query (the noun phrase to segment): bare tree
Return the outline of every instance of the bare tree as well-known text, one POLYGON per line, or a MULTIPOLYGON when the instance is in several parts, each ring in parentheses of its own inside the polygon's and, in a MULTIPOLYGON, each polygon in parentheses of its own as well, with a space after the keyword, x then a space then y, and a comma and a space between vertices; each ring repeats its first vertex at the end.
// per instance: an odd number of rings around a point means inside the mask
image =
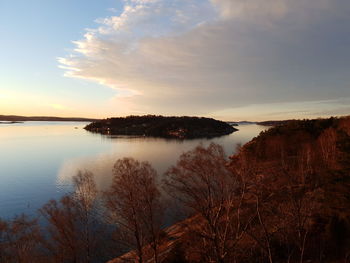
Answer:
POLYGON ((92 236, 93 232, 91 228, 92 224, 94 220, 94 206, 96 201, 97 193, 97 189, 95 184, 93 180, 93 176, 91 172, 87 172, 83 173, 80 170, 77 175, 73 179, 74 186, 75 190, 74 196, 77 202, 76 206, 79 211, 80 219, 82 223, 83 231, 83 241, 85 248, 85 262, 91 262, 91 248, 96 246, 96 244, 92 244, 94 237, 92 236))
POLYGON ((41 234, 39 226, 36 219, 31 219, 26 215, 16 216, 16 217, 8 222, 0 221, 0 262, 9 263, 16 262, 20 263, 41 262, 45 262, 45 256, 42 250, 43 238, 41 234))
POLYGON ((165 182, 166 188, 171 195, 181 201, 183 205, 193 210, 194 214, 200 217, 199 225, 195 231, 202 239, 206 247, 201 251, 209 256, 208 261, 225 262, 226 258, 232 257, 232 253, 237 243, 242 237, 244 230, 247 224, 243 225, 241 212, 242 204, 244 200, 245 190, 244 182, 239 180, 227 167, 227 161, 222 147, 213 143, 207 148, 200 145, 193 150, 185 153, 181 155, 176 165, 167 170, 165 182))
POLYGON ((52 200, 43 206, 40 210, 41 215, 48 221, 47 230, 49 234, 48 248, 56 262, 70 262, 77 263, 81 261, 81 245, 80 232, 77 220, 79 216, 75 207, 75 203, 72 197, 67 195, 67 196, 62 197, 60 201, 52 200))
POLYGON ((333 128, 329 128, 325 130, 324 130, 318 139, 319 149, 320 147, 321 156, 325 164, 329 167, 333 168, 335 164, 336 157, 337 151, 337 137, 336 130, 333 128))
POLYGON ((8 227, 7 222, 4 221, 0 219, 0 262, 4 262, 5 261, 6 251, 5 253, 6 245, 6 232, 8 227))
POLYGON ((290 232, 291 232, 291 237, 295 242, 299 250, 299 261, 300 263, 304 262, 304 258, 305 254, 306 246, 312 226, 313 222, 313 215, 317 210, 321 209, 317 200, 318 196, 322 196, 322 193, 315 191, 306 191, 304 187, 300 187, 292 186, 287 191, 289 201, 285 205, 285 213, 288 219, 290 232))
POLYGON ((93 179, 93 175, 89 172, 80 172, 73 178, 74 188, 74 192, 65 196, 58 202, 54 200, 50 201, 39 210, 41 215, 48 221, 47 229, 49 234, 49 239, 47 243, 48 248, 56 262, 68 262, 81 263, 79 262, 89 263, 95 260, 100 249, 99 238, 105 233, 95 214, 96 204, 97 190, 93 179))
POLYGON ((145 262, 146 257, 144 248, 148 243, 153 251, 153 257, 155 262, 159 262, 158 248, 161 230, 163 210, 160 199, 160 193, 157 187, 157 173, 148 162, 139 162, 131 158, 125 158, 119 160, 115 163, 113 172, 114 174, 113 182, 110 190, 105 193, 106 206, 112 220, 119 228, 125 236, 129 236, 131 241, 131 246, 136 247, 139 262, 145 262))
MULTIPOLYGON (((259 228, 254 233, 260 233, 260 236, 256 238, 258 243, 266 251, 270 262, 274 261, 272 248, 275 246, 271 242, 278 241, 286 246, 287 261, 296 260, 302 263, 304 259, 307 243, 312 225, 312 217, 315 212, 318 205, 317 198, 321 195, 314 187, 310 176, 315 172, 314 163, 315 156, 311 149, 311 145, 303 143, 299 149, 295 150, 295 154, 291 154, 283 147, 280 148, 281 158, 268 164, 275 168, 271 170, 268 176, 256 184, 254 191, 256 200, 256 209, 259 228)), ((250 231, 251 236, 255 235, 250 231)))
MULTIPOLYGON (((288 166, 294 166, 287 163, 287 168, 284 168, 282 174, 280 174, 286 178, 286 186, 284 191, 287 197, 282 212, 288 222, 290 236, 297 245, 299 252, 299 262, 303 263, 305 254, 307 241, 312 227, 313 217, 314 213, 318 210, 321 209, 319 200, 322 198, 322 192, 313 186, 313 183, 309 179, 315 170, 315 163, 321 163, 313 160, 317 157, 311 152, 311 147, 308 143, 301 146, 301 148, 295 161, 297 165, 296 169, 288 168, 288 166)), ((335 140, 333 137, 333 130, 327 129, 325 135, 326 137, 320 139, 320 146, 324 162, 330 162, 334 157, 335 151, 333 148, 333 142, 335 144, 335 140)))

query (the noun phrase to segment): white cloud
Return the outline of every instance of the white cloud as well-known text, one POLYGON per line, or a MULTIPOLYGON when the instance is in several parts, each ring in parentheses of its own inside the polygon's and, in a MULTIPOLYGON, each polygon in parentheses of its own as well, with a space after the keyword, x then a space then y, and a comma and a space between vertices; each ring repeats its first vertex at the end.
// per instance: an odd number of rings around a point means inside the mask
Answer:
POLYGON ((169 114, 206 114, 248 104, 313 100, 334 99, 343 96, 350 96, 349 82, 350 56, 348 48, 349 19, 347 15, 350 10, 349 5, 345 0, 297 0, 293 1, 281 0, 152 0, 127 0, 125 4, 124 11, 118 16, 99 19, 100 27, 87 32, 82 40, 74 41, 75 49, 74 55, 59 59, 61 66, 67 69, 66 75, 95 81, 116 89, 120 94, 113 99, 117 109, 126 113, 130 111, 169 114))

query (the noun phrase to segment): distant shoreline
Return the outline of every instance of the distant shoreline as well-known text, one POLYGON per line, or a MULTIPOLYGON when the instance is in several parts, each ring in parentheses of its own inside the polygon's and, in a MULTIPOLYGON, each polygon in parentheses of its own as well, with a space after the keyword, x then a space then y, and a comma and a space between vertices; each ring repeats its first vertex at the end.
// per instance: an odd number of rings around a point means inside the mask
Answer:
POLYGON ((92 122, 100 120, 98 119, 87 118, 73 117, 62 117, 42 116, 26 116, 6 115, 0 115, 0 123, 3 124, 9 124, 20 123, 26 121, 59 121, 78 122, 92 122))
POLYGON ((0 121, 0 124, 12 124, 23 123, 23 121, 0 121))

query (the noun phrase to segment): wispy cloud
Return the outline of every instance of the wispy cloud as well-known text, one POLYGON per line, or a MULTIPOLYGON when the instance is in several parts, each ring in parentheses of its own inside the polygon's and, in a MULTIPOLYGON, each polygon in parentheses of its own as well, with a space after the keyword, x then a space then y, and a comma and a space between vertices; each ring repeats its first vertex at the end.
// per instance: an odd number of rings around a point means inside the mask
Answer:
POLYGON ((66 57, 59 59, 59 63, 66 71, 66 76, 91 80, 110 87, 117 90, 118 94, 112 101, 119 114, 127 114, 131 111, 170 114, 198 114, 209 115, 214 112, 223 111, 249 104, 257 104, 334 99, 341 97, 350 97, 349 83, 350 55, 348 48, 350 41, 350 2, 345 0, 245 0, 125 0, 124 10, 119 15, 98 19, 100 25, 94 29, 88 30, 82 40, 74 41, 74 52, 66 57))

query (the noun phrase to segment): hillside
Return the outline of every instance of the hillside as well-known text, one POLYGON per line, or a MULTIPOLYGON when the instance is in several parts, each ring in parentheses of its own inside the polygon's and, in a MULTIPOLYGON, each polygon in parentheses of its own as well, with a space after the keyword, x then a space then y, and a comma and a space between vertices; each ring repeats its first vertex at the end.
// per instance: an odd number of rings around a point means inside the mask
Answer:
MULTIPOLYGON (((237 154, 231 156, 226 166, 232 176, 224 177, 224 167, 214 160, 220 160, 215 156, 219 148, 215 146, 207 149, 203 148, 184 154, 174 168, 167 173, 172 176, 169 184, 173 187, 180 183, 176 193, 193 212, 188 219, 175 225, 176 234, 171 233, 173 228, 166 229, 167 237, 159 246, 159 254, 164 262, 322 262, 349 262, 350 252, 350 117, 312 120, 297 120, 289 121, 265 131, 241 148, 237 154), (221 171, 222 175, 214 171, 221 171), (211 177, 202 177, 206 174, 211 177), (233 197, 230 192, 235 192, 233 197)), ((124 256, 135 257, 131 262, 137 262, 136 254, 129 253, 124 256)), ((153 257, 150 248, 145 247, 145 253, 153 257)), ((121 258, 110 262, 122 262, 121 258)), ((152 258, 146 257, 149 262, 153 262, 152 258)))
POLYGON ((85 127, 85 129, 92 132, 110 135, 127 135, 152 137, 175 138, 183 139, 202 138, 207 137, 207 138, 226 135, 238 130, 227 123, 209 118, 187 117, 168 117, 148 115, 146 116, 131 116, 123 118, 111 118, 91 123, 85 127))

